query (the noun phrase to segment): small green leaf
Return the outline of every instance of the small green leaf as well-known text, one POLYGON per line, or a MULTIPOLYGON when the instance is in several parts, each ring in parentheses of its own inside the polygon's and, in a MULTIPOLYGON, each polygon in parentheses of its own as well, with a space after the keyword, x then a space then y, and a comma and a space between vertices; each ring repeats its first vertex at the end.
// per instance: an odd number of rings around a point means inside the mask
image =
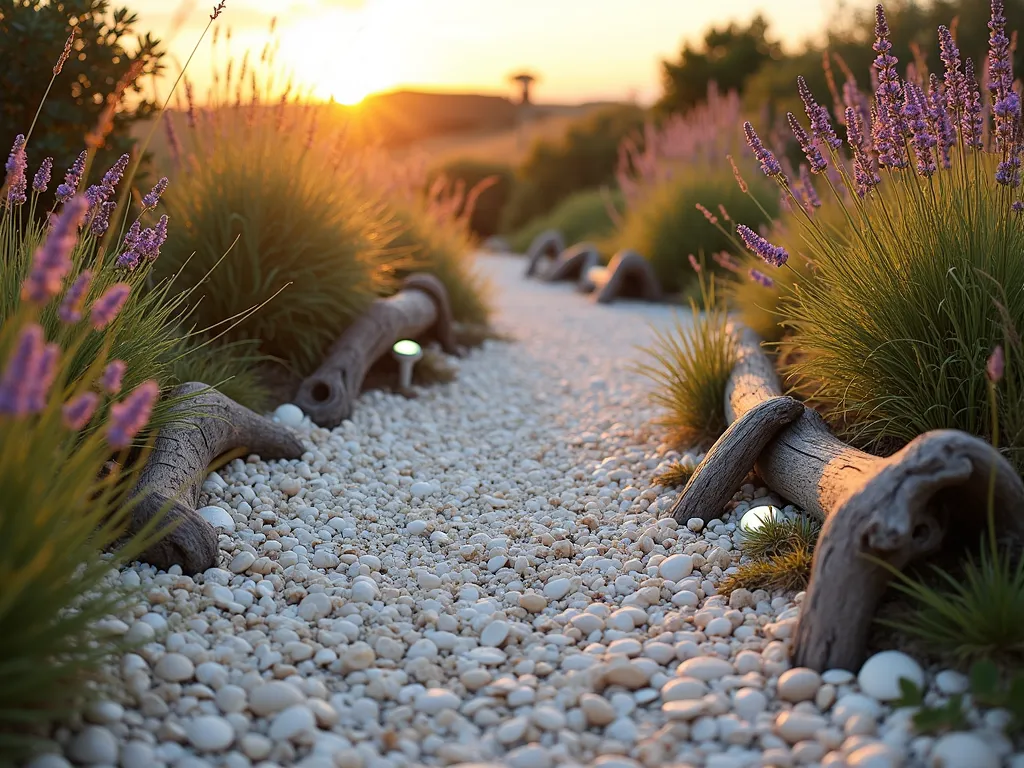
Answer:
POLYGON ((998 683, 999 673, 998 668, 992 661, 984 660, 973 663, 970 672, 971 693, 980 701, 991 700, 999 696, 998 683))
POLYGON ((895 703, 895 707, 908 707, 921 706, 923 703, 923 692, 913 681, 907 678, 900 678, 898 684, 901 692, 901 696, 895 703))

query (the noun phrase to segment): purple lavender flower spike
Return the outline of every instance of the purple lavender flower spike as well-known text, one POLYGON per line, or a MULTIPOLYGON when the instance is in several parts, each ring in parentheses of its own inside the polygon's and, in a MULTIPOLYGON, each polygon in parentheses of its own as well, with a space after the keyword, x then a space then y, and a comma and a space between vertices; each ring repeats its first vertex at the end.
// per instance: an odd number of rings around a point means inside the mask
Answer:
POLYGON ((805 111, 810 121, 812 132, 816 139, 834 150, 839 148, 842 143, 838 138, 832 125, 829 114, 827 109, 816 102, 803 76, 798 76, 797 81, 799 94, 804 104, 805 111))
POLYGON ((142 198, 143 207, 148 209, 155 208, 159 201, 168 184, 168 177, 162 177, 156 184, 149 193, 142 198))
POLYGON ((131 286, 124 282, 111 285, 104 294, 99 297, 93 305, 91 312, 91 322, 95 329, 101 330, 111 323, 123 307, 129 297, 131 286))
POLYGON ((788 259, 788 253, 784 248, 773 245, 763 237, 754 232, 748 226, 740 224, 737 228, 737 232, 747 247, 767 263, 776 267, 780 267, 785 264, 788 259))
POLYGON ((15 138, 6 166, 6 182, 8 191, 7 198, 8 203, 14 205, 23 204, 26 200, 27 180, 26 176, 27 166, 27 157, 25 149, 26 138, 22 133, 15 138))
POLYGON ((109 394, 114 395, 121 391, 123 383, 123 377, 127 368, 126 364, 120 360, 112 360, 105 368, 102 376, 100 380, 100 385, 103 390, 109 394))
POLYGON ((117 267, 125 268, 129 270, 133 270, 137 267, 141 260, 140 248, 143 242, 143 237, 140 222, 137 220, 133 222, 125 236, 123 244, 123 250, 116 260, 117 267))
POLYGON ((800 174, 800 180, 802 189, 806 203, 812 208, 819 208, 822 204, 819 196, 815 190, 808 166, 801 163, 800 174))
POLYGON ((84 392, 62 406, 62 420, 66 428, 73 431, 80 431, 87 425, 92 418, 100 401, 99 395, 93 392, 84 392))
POLYGON ((878 5, 876 9, 875 42, 872 48, 878 53, 873 63, 878 82, 876 90, 876 112, 872 120, 872 133, 874 145, 881 165, 893 168, 904 168, 908 164, 903 143, 908 131, 903 119, 902 108, 903 89, 896 68, 898 61, 891 53, 892 45, 889 39, 889 30, 882 6, 878 5))
POLYGON ((34 383, 32 379, 36 371, 44 349, 44 335, 42 327, 37 324, 29 324, 22 329, 14 349, 9 358, 0 380, 0 414, 18 417, 27 415, 30 411, 34 383))
POLYGON ((980 90, 975 77, 973 59, 967 58, 965 62, 965 108, 961 118, 960 130, 966 145, 971 148, 979 150, 983 147, 982 131, 984 123, 980 90))
POLYGON ((171 153, 172 159, 176 165, 180 164, 181 154, 181 146, 171 118, 165 116, 165 129, 169 148, 171 153))
POLYGON ((928 177, 934 174, 937 168, 932 150, 938 141, 932 134, 926 116, 924 95, 919 85, 908 81, 905 85, 905 95, 903 113, 907 120, 912 133, 912 145, 917 162, 917 170, 920 175, 928 177))
POLYGON ((828 166, 818 147, 816 141, 812 140, 793 113, 788 111, 787 116, 788 123, 808 161, 811 173, 820 173, 828 166))
POLYGON ((33 178, 32 187, 33 192, 40 193, 45 192, 50 182, 52 173, 53 161, 52 157, 45 157, 33 178))
POLYGON ((61 348, 55 343, 50 343, 45 345, 39 357, 34 378, 34 384, 31 390, 29 407, 32 413, 42 412, 46 407, 46 402, 49 392, 57 373, 58 368, 57 363, 61 348))
POLYGON ((775 156, 762 142, 754 130, 750 122, 746 121, 743 126, 747 141, 766 176, 780 178, 785 178, 781 166, 775 156))
POLYGON ((154 229, 153 234, 147 243, 147 249, 146 256, 150 261, 154 261, 159 257, 160 249, 167 239, 168 231, 168 216, 163 214, 154 229))
POLYGON ((64 182, 57 187, 56 194, 56 198, 58 202, 65 202, 75 195, 83 173, 88 155, 87 151, 83 151, 76 160, 70 169, 66 172, 64 182))
POLYGON ((961 114, 965 107, 965 90, 964 75, 962 71, 960 53, 949 29, 945 26, 939 26, 938 33, 940 48, 940 58, 944 66, 944 76, 945 90, 949 107, 955 115, 961 114))
POLYGON ((116 202, 111 201, 101 203, 94 215, 90 225, 90 230, 93 235, 97 237, 102 237, 106 232, 109 226, 110 219, 116 208, 116 202))
POLYGON ((751 268, 748 273, 749 277, 755 282, 766 288, 773 288, 775 284, 773 279, 756 268, 751 268))
POLYGON ((83 270, 67 292, 58 310, 58 315, 62 322, 72 324, 79 322, 82 318, 82 310, 93 276, 91 271, 83 270))
POLYGON ((1011 203, 1011 209, 1014 213, 1019 214, 1024 213, 1024 202, 1018 200, 1011 203))
POLYGON ((62 283, 71 268, 70 254, 77 240, 78 228, 84 216, 87 205, 86 200, 79 198, 73 198, 65 204, 61 214, 57 217, 50 234, 34 255, 30 272, 22 287, 22 299, 41 305, 60 292, 62 283))
POLYGON ((112 167, 107 171, 102 180, 102 185, 109 190, 108 195, 113 192, 117 185, 121 180, 131 157, 127 154, 122 154, 112 167))
POLYGON ((930 129, 937 140, 943 167, 948 170, 951 166, 951 151, 957 140, 956 132, 949 114, 947 94, 940 83, 936 74, 932 73, 929 79, 929 89, 927 97, 927 111, 930 129))
POLYGON ((698 275, 701 271, 701 265, 692 253, 688 255, 688 260, 691 267, 698 275))
POLYGON ((148 422, 159 393, 159 386, 155 381, 149 380, 142 383, 123 400, 112 405, 110 409, 110 416, 106 431, 107 441, 114 449, 123 449, 129 447, 137 434, 148 422))

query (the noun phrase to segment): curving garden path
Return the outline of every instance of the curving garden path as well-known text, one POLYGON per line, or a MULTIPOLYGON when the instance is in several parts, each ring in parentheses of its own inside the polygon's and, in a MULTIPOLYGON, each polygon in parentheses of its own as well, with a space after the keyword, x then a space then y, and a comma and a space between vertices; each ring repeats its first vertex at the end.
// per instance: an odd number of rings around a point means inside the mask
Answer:
MULTIPOLYGON (((994 731, 997 722, 976 721, 983 733, 940 743, 911 733, 906 711, 895 713, 859 688, 850 672, 783 672, 796 606, 790 598, 738 591, 729 602, 714 595, 722 571, 738 563, 733 522, 713 522, 708 531, 682 529, 660 516, 675 496, 651 484, 658 467, 674 457, 648 426, 656 414, 646 399, 647 382, 630 369, 654 324, 665 328, 674 320, 670 308, 626 303, 597 307, 570 287, 522 280, 523 261, 509 256, 480 256, 480 265, 495 282, 499 328, 518 337, 516 344, 490 342, 463 361, 456 382, 423 391, 415 400, 373 391, 360 398, 354 418, 332 432, 301 424, 308 451, 299 462, 234 461, 205 483, 203 503, 229 512, 235 531, 220 535, 221 567, 194 578, 138 566, 119 575, 126 584, 141 584, 146 600, 134 613, 107 626, 141 645, 121 660, 106 699, 56 735, 62 752, 36 760, 37 768, 79 763, 133 768, 270 765, 362 768, 489 763, 525 768, 594 763, 603 766, 943 766, 949 768, 1009 765, 1011 745, 994 731)), ((964 680, 948 671, 932 683, 932 696, 958 689, 964 680)), ((745 499, 764 492, 745 485, 745 499)))

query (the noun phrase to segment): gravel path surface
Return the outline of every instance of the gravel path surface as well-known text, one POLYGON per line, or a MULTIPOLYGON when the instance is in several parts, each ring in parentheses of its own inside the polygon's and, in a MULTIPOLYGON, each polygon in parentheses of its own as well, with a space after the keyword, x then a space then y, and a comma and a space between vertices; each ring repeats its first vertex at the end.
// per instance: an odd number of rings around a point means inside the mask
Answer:
MULTIPOLYGON (((524 282, 519 258, 486 256, 480 262, 498 286, 499 326, 520 338, 518 344, 489 343, 462 362, 458 380, 408 399, 374 391, 362 396, 353 419, 333 431, 298 425, 309 451, 297 462, 235 461, 207 480, 204 499, 224 521, 221 567, 192 578, 139 566, 117 577, 144 588, 144 604, 107 627, 142 645, 122 658, 110 696, 56 735, 63 754, 38 759, 35 768, 85 764, 131 768, 274 765, 361 768, 488 763, 524 768, 577 764, 605 766, 915 766, 1024 768, 1024 758, 1011 762, 1011 744, 998 733, 999 714, 974 722, 979 732, 936 738, 914 736, 907 715, 886 706, 897 673, 925 678, 918 665, 902 655, 877 659, 860 681, 843 671, 788 670, 786 646, 800 598, 740 590, 728 601, 714 594, 716 581, 739 562, 733 521, 762 490, 745 485, 737 512, 701 532, 658 517, 674 496, 651 483, 658 467, 676 456, 647 426, 655 414, 646 400, 646 382, 628 367, 650 335, 649 323, 667 326, 673 319, 669 308, 630 304, 596 307, 569 287, 524 282)), ((963 688, 961 675, 929 675, 929 701, 963 688)))

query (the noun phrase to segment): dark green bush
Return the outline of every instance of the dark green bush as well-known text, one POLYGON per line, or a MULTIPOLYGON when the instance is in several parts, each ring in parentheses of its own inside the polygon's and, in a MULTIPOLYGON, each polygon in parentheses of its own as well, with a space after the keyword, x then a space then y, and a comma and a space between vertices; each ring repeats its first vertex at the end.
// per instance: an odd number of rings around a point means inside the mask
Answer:
POLYGON ((615 105, 600 110, 572 125, 560 141, 542 140, 535 144, 519 172, 519 179, 503 215, 502 232, 514 232, 532 220, 553 210, 556 205, 574 193, 614 183, 620 143, 626 136, 636 133, 644 126, 645 111, 634 105, 615 105))
MULTIPOLYGON (((728 165, 724 163, 711 169, 700 165, 690 168, 683 167, 672 179, 659 184, 629 208, 616 241, 617 247, 634 249, 650 261, 664 290, 677 293, 693 284, 695 275, 688 261, 688 254, 713 254, 731 247, 732 239, 710 223, 696 207, 700 203, 721 219, 718 206, 723 205, 733 222, 747 222, 755 228, 767 219, 751 197, 741 191, 728 165)), ((763 179, 747 173, 752 192, 771 215, 777 210, 777 194, 763 179)), ((735 224, 722 220, 725 230, 734 229, 735 224)))
POLYGON ((515 180, 515 173, 511 166, 502 163, 490 162, 467 158, 455 160, 443 165, 428 176, 428 183, 433 183, 441 175, 451 184, 456 185, 460 184, 468 191, 487 178, 495 178, 494 183, 487 187, 476 199, 474 207, 468 222, 470 232, 480 239, 495 235, 499 232, 502 213, 511 196, 515 180))
MULTIPOLYGON (((106 105, 106 99, 125 79, 129 106, 122 105, 114 115, 111 129, 94 162, 107 168, 120 155, 131 150, 136 139, 130 134, 133 124, 152 115, 155 106, 142 86, 146 77, 162 71, 160 41, 138 31, 138 16, 124 8, 112 10, 110 0, 79 0, 56 2, 45 0, 0 0, 0 70, 3 74, 3 98, 0 102, 0 141, 6 149, 17 134, 27 132, 70 32, 69 17, 76 31, 71 54, 45 100, 27 149, 30 164, 34 167, 46 157, 53 157, 55 168, 68 168, 82 150, 85 136, 95 128, 106 105)), ((52 197, 52 187, 41 209, 47 210, 52 197)))
POLYGON ((525 252, 535 237, 542 232, 551 229, 561 232, 568 245, 587 240, 602 240, 614 232, 615 224, 609 211, 609 203, 620 211, 623 205, 622 195, 617 191, 594 189, 572 194, 560 203, 551 212, 532 221, 509 238, 509 243, 513 251, 519 253, 525 252))

